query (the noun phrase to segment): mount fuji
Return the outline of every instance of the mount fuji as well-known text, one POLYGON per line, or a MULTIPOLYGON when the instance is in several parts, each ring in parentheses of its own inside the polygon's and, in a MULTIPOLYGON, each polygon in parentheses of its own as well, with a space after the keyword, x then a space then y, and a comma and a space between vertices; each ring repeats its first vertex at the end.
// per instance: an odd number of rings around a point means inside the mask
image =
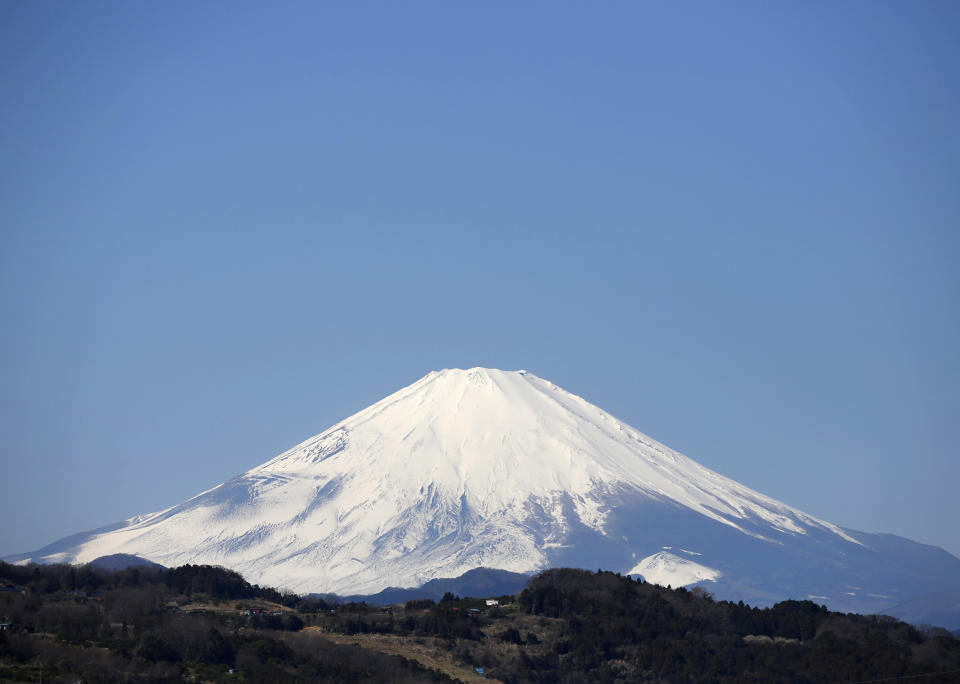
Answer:
POLYGON ((526 573, 557 566, 604 568, 675 586, 702 583, 718 596, 762 605, 787 598, 810 599, 838 610, 875 612, 931 594, 960 590, 960 560, 945 551, 891 535, 869 534, 841 528, 745 487, 668 448, 579 397, 528 372, 477 368, 436 371, 257 467, 173 507, 59 541, 8 561, 85 563, 109 554, 134 554, 169 567, 190 563, 219 564, 241 572, 249 581, 304 592, 371 594, 389 587, 415 587, 437 578, 454 577, 480 567, 526 573))

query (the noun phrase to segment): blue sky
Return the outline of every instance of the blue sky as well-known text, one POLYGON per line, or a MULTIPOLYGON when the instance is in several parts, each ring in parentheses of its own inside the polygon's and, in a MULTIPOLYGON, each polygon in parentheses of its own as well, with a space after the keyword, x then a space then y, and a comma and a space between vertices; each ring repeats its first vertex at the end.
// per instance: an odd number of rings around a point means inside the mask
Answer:
POLYGON ((960 552, 960 389, 960 39, 960 5, 951 2, 653 3, 453 3, 1 2, 0 7, 0 409, 0 555, 30 550, 68 534, 173 505, 277 454, 436 368, 481 366, 530 369, 717 471, 817 516, 857 530, 891 532, 960 552))

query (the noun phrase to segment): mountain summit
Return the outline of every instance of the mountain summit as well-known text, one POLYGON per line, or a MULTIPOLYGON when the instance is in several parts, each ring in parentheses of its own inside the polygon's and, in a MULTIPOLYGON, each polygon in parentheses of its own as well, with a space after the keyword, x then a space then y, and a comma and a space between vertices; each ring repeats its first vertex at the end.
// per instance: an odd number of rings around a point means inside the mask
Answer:
POLYGON ((453 577, 480 566, 526 573, 557 565, 609 569, 676 586, 705 580, 721 595, 763 603, 788 597, 807 598, 851 610, 874 610, 924 594, 960 588, 960 561, 944 551, 888 535, 871 535, 842 529, 754 491, 704 467, 648 437, 581 398, 528 372, 476 368, 436 371, 255 468, 172 508, 67 539, 16 560, 44 562, 86 562, 111 553, 136 554, 167 566, 195 563, 219 564, 238 570, 252 581, 304 592, 373 593, 389 586, 418 586, 437 577, 453 577))

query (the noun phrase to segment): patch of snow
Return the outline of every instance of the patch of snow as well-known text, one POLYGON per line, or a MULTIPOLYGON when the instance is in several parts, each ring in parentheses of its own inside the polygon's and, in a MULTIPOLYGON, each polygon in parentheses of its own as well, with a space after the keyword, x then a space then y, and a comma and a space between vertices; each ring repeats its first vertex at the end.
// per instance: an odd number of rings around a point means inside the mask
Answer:
POLYGON ((645 581, 664 586, 670 586, 675 588, 689 585, 704 581, 715 581, 723 575, 720 571, 667 552, 661 551, 643 559, 625 574, 632 575, 641 575, 645 581))

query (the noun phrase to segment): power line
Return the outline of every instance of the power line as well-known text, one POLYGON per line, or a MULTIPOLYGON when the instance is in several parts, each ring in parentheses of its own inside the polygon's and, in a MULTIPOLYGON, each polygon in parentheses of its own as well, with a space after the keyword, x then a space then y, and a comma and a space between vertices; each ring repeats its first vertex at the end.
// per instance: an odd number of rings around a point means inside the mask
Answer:
POLYGON ((960 673, 960 669, 956 670, 946 671, 932 673, 900 676, 880 679, 866 680, 859 680, 855 682, 851 682, 848 684, 872 684, 880 682, 886 682, 937 676, 942 675, 960 673))

